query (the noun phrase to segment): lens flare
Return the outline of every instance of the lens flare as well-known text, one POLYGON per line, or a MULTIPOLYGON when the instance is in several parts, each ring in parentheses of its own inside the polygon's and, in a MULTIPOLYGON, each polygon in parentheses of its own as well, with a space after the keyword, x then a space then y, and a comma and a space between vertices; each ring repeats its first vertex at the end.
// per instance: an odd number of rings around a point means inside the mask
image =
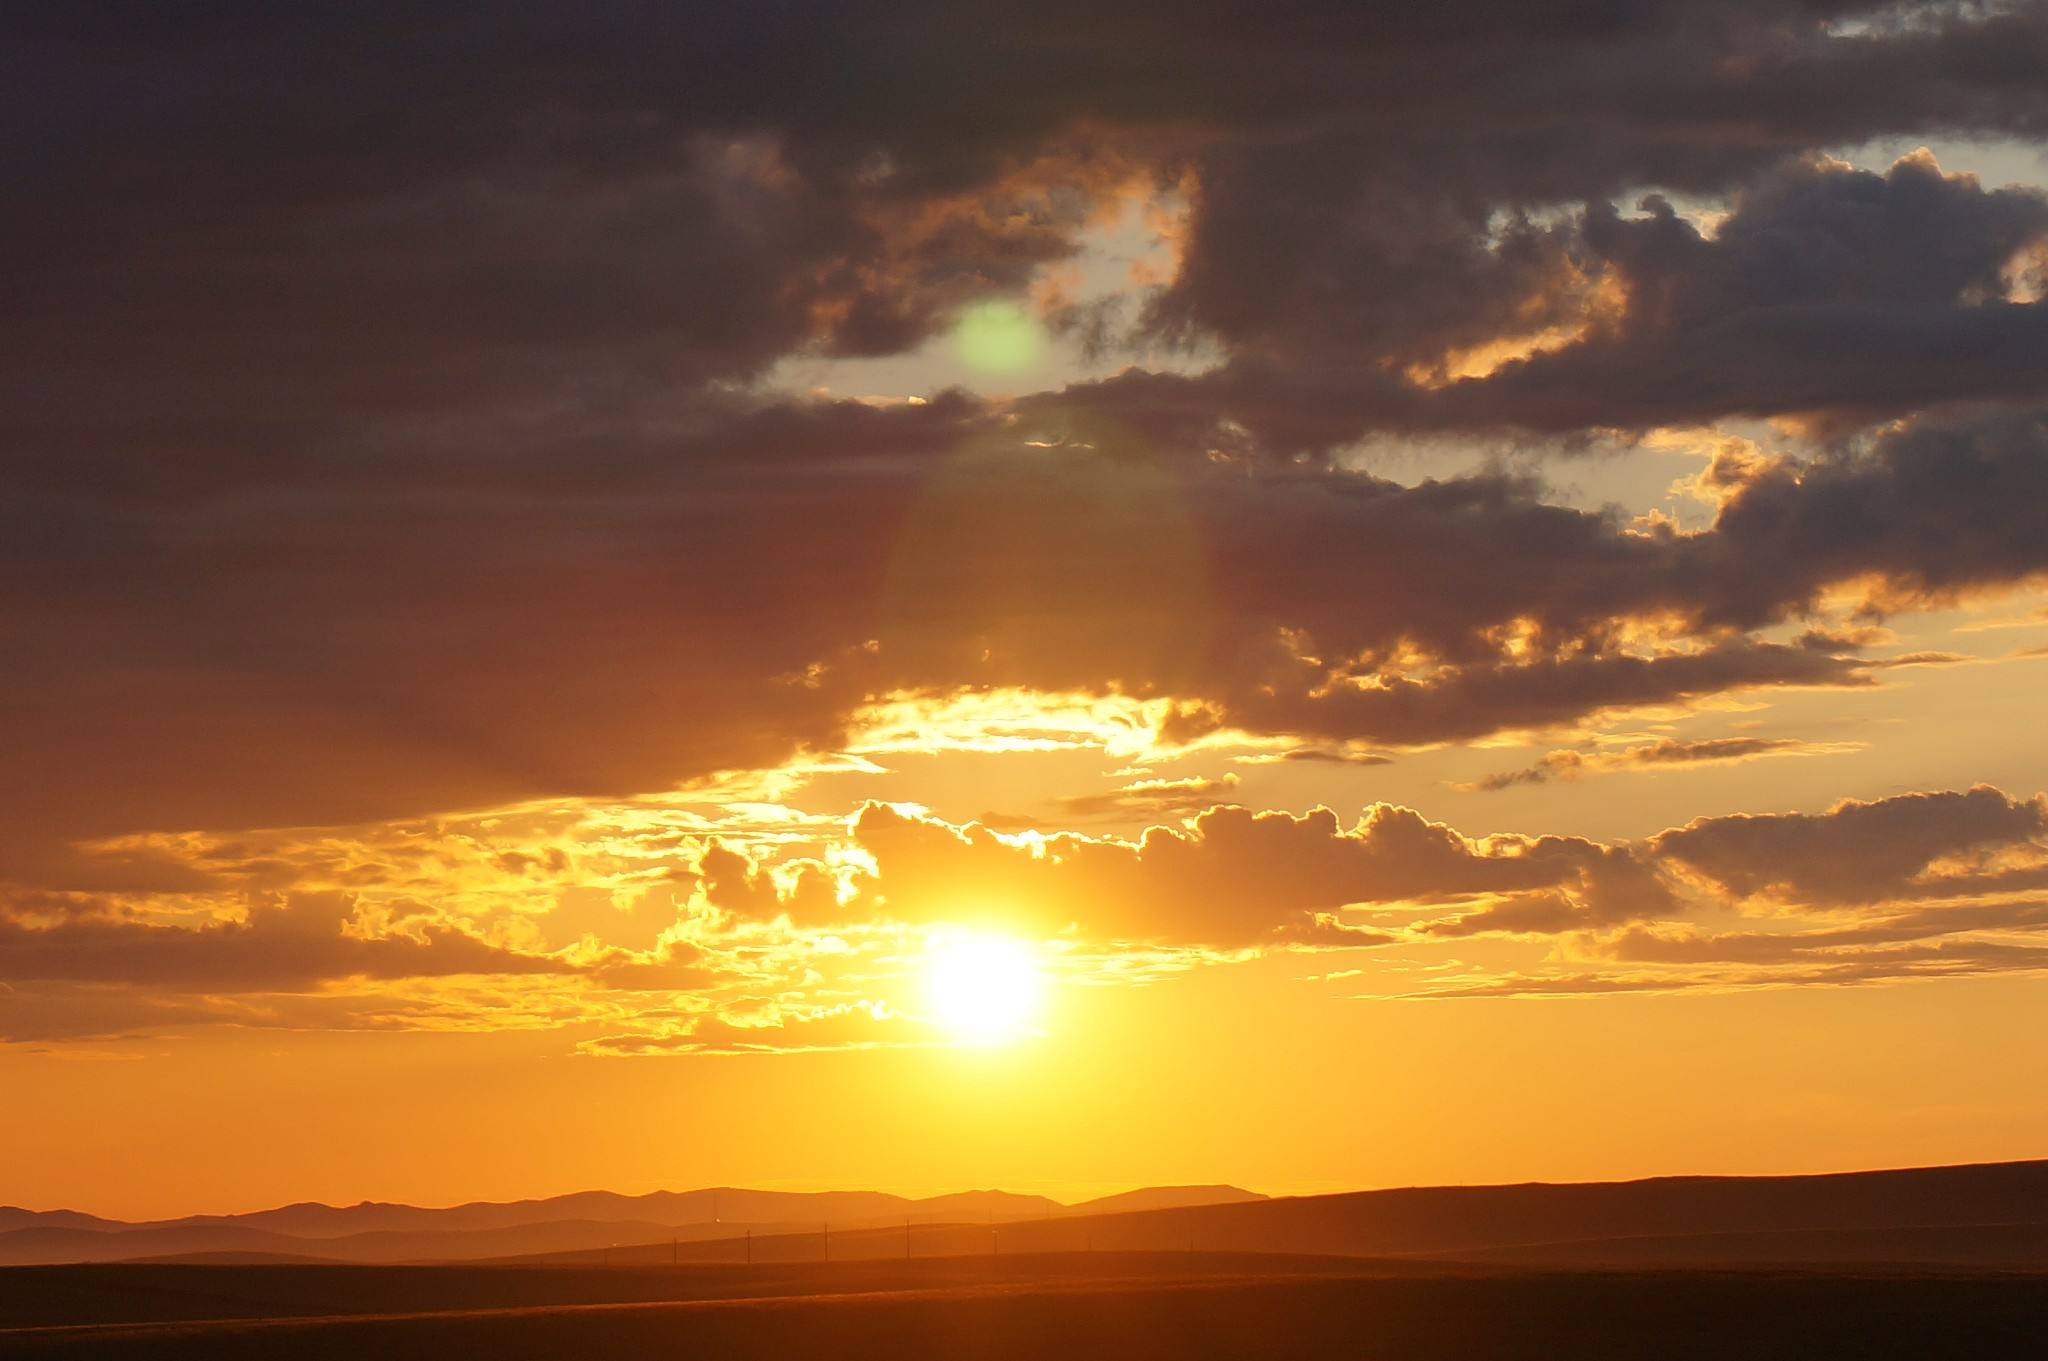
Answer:
POLYGON ((1038 320, 1025 308, 1010 301, 992 300, 973 305, 962 314, 954 329, 954 344, 961 357, 974 368, 991 373, 1013 373, 1028 367, 1038 356, 1043 346, 1043 332, 1038 320))

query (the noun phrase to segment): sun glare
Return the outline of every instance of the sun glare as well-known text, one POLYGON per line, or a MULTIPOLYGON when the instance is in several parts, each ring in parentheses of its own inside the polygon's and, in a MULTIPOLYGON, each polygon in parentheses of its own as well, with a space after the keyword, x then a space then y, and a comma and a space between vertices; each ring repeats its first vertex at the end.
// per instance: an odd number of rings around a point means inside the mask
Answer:
POLYGON ((966 935, 935 939, 927 949, 926 990, 933 1016, 963 1044, 995 1045, 1026 1034, 1040 1004, 1041 979, 1030 949, 1016 941, 998 936, 966 935))

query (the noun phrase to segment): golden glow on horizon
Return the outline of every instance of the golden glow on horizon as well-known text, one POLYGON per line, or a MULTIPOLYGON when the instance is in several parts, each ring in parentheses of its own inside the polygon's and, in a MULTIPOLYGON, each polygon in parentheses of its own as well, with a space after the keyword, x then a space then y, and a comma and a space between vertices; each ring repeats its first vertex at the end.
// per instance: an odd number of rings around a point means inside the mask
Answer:
POLYGON ((1025 1036, 1040 1009, 1044 984, 1031 951, 1022 942, 995 935, 973 934, 936 937, 927 948, 925 990, 934 1018, 962 1044, 979 1046, 1003 1043, 1025 1036))

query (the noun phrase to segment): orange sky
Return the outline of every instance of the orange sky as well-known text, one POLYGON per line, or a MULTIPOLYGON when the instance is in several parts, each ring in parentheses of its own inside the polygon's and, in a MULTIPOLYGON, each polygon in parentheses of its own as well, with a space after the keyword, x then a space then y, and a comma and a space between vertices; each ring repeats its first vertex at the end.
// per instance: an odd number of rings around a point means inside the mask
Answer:
POLYGON ((121 43, 54 19, 1 61, 49 118, 47 194, 16 234, 15 409, 0 425, 0 938, 0 1202, 136 1218, 368 1198, 422 1203, 727 1184, 930 1192, 992 1185, 1074 1199, 1144 1184, 1230 1182, 1273 1194, 1416 1183, 1835 1169, 2037 1156, 2048 1146, 2048 990, 2048 750, 2039 705, 2048 666, 2048 208, 2037 84, 1979 69, 1970 54, 2048 40, 2039 6, 1886 27, 1854 3, 1798 13, 1714 0, 1547 28, 1542 7, 1438 27, 1350 6, 1253 20, 1024 11, 965 26, 832 11, 799 31, 745 13, 707 35, 682 11, 493 29, 288 16, 121 43))

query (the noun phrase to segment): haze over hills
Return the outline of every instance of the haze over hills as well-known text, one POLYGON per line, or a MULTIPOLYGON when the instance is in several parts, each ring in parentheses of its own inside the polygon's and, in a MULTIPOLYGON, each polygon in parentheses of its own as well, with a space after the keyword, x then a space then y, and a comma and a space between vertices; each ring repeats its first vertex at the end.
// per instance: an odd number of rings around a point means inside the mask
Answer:
POLYGON ((1520 1266, 1667 1266, 1876 1263, 2048 1269, 2048 1161, 2028 1162, 1790 1177, 1669 1177, 1631 1182, 1411 1188, 1276 1199, 1228 1186, 1147 1188, 1073 1205, 999 1191, 975 1191, 915 1200, 872 1192, 786 1193, 723 1188, 633 1196, 595 1191, 541 1200, 448 1207, 295 1205, 262 1212, 127 1225, 64 1212, 0 1211, 0 1264, 231 1256, 246 1261, 313 1258, 358 1263, 504 1260, 629 1263, 777 1261, 1092 1251, 1276 1253, 1475 1262, 1520 1266))
POLYGON ((1097 1214, 1108 1210, 1254 1202, 1265 1197, 1231 1186, 1151 1187, 1069 1205, 1041 1196, 984 1189, 915 1199, 877 1192, 783 1192, 724 1187, 631 1196, 602 1190, 512 1202, 476 1202, 440 1208, 373 1202, 342 1207, 306 1202, 238 1215, 204 1215, 130 1223, 65 1210, 37 1211, 0 1206, 0 1265, 218 1255, 323 1259, 348 1262, 464 1261, 605 1249, 616 1243, 728 1240, 749 1232, 765 1239, 815 1237, 828 1228, 838 1234, 885 1226, 1007 1223, 1097 1214))

